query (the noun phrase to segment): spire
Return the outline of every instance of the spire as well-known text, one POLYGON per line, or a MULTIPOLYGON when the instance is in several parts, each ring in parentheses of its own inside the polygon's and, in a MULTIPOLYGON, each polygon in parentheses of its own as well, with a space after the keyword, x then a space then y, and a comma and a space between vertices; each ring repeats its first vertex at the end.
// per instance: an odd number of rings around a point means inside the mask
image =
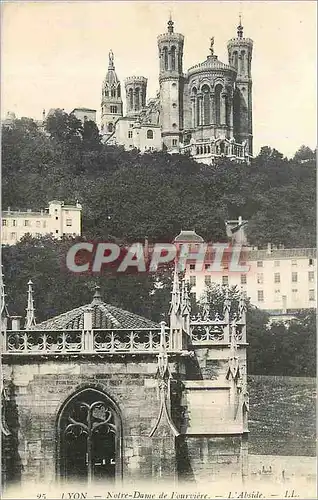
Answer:
POLYGON ((168 33, 171 34, 174 32, 174 22, 172 21, 172 17, 171 12, 170 12, 168 24, 168 33))
POLYGON ((109 64, 108 68, 109 70, 113 70, 115 69, 114 62, 114 55, 112 49, 110 49, 109 54, 109 64))
POLYGON ((5 324, 7 319, 9 316, 5 296, 6 298, 5 289, 3 270, 3 266, 1 264, 1 282, 0 286, 1 286, 0 294, 0 298, 1 318, 1 326, 5 324))
POLYGON ((27 310, 26 308, 27 313, 26 316, 25 329, 28 330, 33 326, 35 326, 36 322, 35 321, 35 312, 33 295, 33 291, 32 287, 33 283, 30 279, 28 285, 28 295, 27 310))
POLYGON ((240 11, 239 18, 239 24, 237 28, 237 34, 238 38, 242 38, 243 36, 243 29, 241 16, 241 12, 240 11))

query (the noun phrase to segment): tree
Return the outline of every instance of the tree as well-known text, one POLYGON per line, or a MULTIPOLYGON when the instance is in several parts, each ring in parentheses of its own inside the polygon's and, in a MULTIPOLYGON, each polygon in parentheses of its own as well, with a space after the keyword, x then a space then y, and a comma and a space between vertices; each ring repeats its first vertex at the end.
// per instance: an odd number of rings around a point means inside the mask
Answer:
POLYGON ((316 152, 310 149, 308 146, 302 145, 297 151, 294 156, 294 160, 302 163, 303 162, 307 162, 311 160, 315 160, 316 154, 316 152))
POLYGON ((80 144, 83 133, 83 126, 81 121, 73 114, 68 114, 61 109, 57 109, 52 114, 47 117, 45 124, 45 129, 52 139, 54 139, 58 142, 71 144, 74 146, 80 144))

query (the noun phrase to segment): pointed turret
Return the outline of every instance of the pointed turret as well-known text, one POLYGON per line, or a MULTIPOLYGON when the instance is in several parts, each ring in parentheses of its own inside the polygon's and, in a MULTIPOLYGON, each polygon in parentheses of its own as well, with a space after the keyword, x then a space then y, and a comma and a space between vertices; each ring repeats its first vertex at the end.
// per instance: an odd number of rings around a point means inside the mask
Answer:
POLYGON ((5 331, 7 328, 9 315, 6 300, 5 288, 3 270, 3 266, 1 266, 1 279, 0 288, 1 286, 0 295, 0 299, 1 317, 0 322, 1 320, 1 331, 5 331))
POLYGON ((101 132, 106 138, 113 134, 116 121, 123 116, 123 104, 121 96, 121 85, 115 69, 114 56, 113 52, 111 49, 109 53, 108 70, 103 83, 102 90, 101 115, 101 132))

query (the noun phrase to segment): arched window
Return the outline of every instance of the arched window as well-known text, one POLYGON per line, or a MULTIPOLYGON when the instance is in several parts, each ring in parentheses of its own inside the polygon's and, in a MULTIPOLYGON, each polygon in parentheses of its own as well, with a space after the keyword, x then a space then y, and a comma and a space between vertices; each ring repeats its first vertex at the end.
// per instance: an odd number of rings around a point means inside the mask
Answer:
POLYGON ((243 73, 245 70, 245 51, 241 51, 241 58, 240 56, 241 61, 239 62, 241 62, 240 67, 241 65, 241 72, 243 73))
POLYGON ((209 125, 210 123, 210 89, 208 85, 204 85, 202 88, 203 98, 203 125, 209 125))
POLYGON ((117 97, 120 98, 121 96, 121 89, 120 84, 118 84, 117 89, 117 97))
POLYGON ((105 97, 109 97, 109 88, 107 84, 105 87, 105 89, 104 93, 105 97))
POLYGON ((57 474, 67 480, 76 481, 88 481, 103 480, 112 483, 116 477, 122 477, 122 455, 121 451, 122 435, 122 428, 120 415, 115 403, 102 392, 96 389, 82 389, 65 403, 60 411, 57 424, 58 428, 57 457, 57 474))
POLYGON ((115 99, 116 95, 116 89, 117 88, 113 87, 111 89, 111 97, 114 97, 115 99))
POLYGON ((220 108, 221 104, 221 97, 222 85, 218 84, 215 88, 215 111, 216 125, 220 125, 221 116, 221 112, 220 108))
POLYGON ((138 86, 135 90, 135 109, 137 112, 140 108, 140 90, 138 86))
POLYGON ((163 49, 163 54, 164 66, 164 70, 168 70, 168 49, 169 48, 165 47, 163 49))
POLYGON ((235 51, 233 53, 233 58, 232 63, 235 68, 238 69, 238 53, 239 52, 235 51))
POLYGON ((113 128, 113 123, 109 123, 107 128, 109 133, 113 132, 114 126, 113 128))
POLYGON ((171 48, 171 70, 175 70, 176 68, 176 48, 177 47, 173 46, 171 48))
POLYGON ((129 109, 132 110, 133 110, 133 90, 131 87, 129 90, 129 109))
POLYGON ((153 139, 154 137, 153 131, 151 130, 147 130, 147 139, 153 139))

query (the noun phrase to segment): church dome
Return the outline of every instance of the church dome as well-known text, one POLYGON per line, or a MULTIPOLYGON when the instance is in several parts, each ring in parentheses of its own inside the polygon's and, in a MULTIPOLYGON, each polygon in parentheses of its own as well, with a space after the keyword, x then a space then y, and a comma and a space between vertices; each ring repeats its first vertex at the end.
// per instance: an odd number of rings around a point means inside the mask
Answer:
POLYGON ((218 72, 229 73, 234 76, 236 72, 235 68, 231 66, 220 61, 216 55, 209 55, 206 60, 198 64, 191 67, 188 71, 188 76, 193 75, 198 73, 210 71, 211 72, 218 72))
POLYGON ((36 325, 33 329, 38 330, 76 330, 84 328, 84 313, 88 308, 92 308, 92 325, 93 329, 125 329, 160 328, 160 325, 148 319, 122 309, 103 302, 100 293, 100 287, 96 287, 95 294, 93 300, 90 304, 84 305, 45 321, 36 325))

